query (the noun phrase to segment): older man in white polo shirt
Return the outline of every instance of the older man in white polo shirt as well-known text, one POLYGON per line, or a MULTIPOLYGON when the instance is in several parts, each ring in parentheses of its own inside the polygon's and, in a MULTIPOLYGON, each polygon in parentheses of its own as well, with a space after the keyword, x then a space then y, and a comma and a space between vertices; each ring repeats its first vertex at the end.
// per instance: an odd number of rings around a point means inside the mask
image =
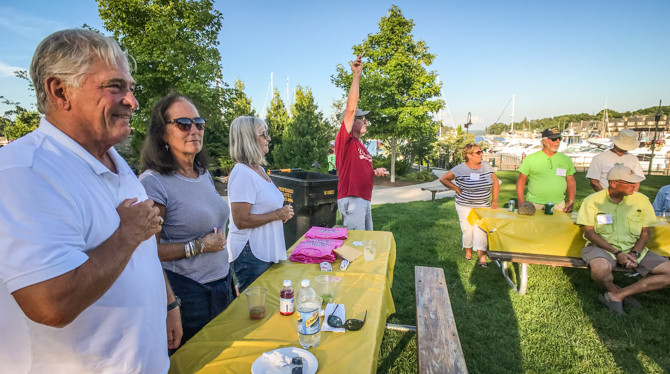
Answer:
POLYGON ((613 144, 612 148, 597 155, 593 158, 587 172, 586 177, 589 181, 592 188, 595 192, 608 188, 608 183, 607 176, 610 170, 616 165, 623 165, 628 167, 633 170, 635 174, 645 179, 644 174, 637 156, 627 152, 638 148, 640 143, 634 130, 624 129, 615 136, 611 138, 613 144))
POLYGON ((178 345, 181 333, 178 308, 168 313, 166 306, 175 299, 166 283, 157 254, 155 234, 161 230, 158 211, 129 167, 112 146, 130 134, 129 121, 138 104, 133 95, 134 84, 126 58, 115 41, 87 30, 63 30, 48 36, 37 47, 30 69, 40 112, 44 114, 38 129, 0 150, 0 281, 0 371, 8 373, 166 373, 169 367, 168 338, 178 345))

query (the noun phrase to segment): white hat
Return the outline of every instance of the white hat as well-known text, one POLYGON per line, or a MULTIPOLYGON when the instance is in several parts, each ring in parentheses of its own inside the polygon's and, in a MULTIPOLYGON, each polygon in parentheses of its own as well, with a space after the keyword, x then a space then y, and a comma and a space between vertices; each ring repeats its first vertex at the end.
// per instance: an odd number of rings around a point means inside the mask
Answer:
POLYGON ((640 144, 640 142, 635 131, 628 129, 624 129, 619 132, 615 137, 610 138, 614 145, 621 149, 626 151, 630 151, 634 150, 638 148, 640 144))
POLYGON ((634 171, 628 167, 620 164, 617 164, 611 169, 607 175, 608 181, 612 181, 621 180, 631 183, 637 183, 642 181, 646 179, 644 176, 640 176, 634 173, 634 171))

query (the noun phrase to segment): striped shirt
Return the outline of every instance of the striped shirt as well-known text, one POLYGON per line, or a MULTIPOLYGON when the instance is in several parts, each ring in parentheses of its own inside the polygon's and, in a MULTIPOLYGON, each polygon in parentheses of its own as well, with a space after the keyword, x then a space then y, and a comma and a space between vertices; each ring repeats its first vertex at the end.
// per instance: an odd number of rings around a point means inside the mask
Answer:
POLYGON ((480 169, 473 169, 469 167, 464 163, 458 165, 451 169, 456 178, 454 182, 461 188, 462 192, 460 195, 456 195, 455 202, 460 205, 470 207, 486 207, 490 206, 489 200, 491 195, 491 190, 493 185, 493 181, 492 177, 494 170, 488 162, 482 161, 480 169))

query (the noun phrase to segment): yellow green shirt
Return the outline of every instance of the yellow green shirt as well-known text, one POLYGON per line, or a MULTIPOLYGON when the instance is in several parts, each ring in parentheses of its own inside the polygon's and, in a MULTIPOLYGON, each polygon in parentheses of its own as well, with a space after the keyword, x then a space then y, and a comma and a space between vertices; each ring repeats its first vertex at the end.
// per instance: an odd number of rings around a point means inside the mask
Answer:
MULTIPOLYGON (((593 226, 596 233, 602 237, 615 248, 626 253, 630 252, 639 238, 643 227, 650 227, 656 224, 656 217, 652 205, 647 196, 637 192, 627 196, 618 204, 614 203, 608 193, 609 189, 604 189, 585 198, 578 213, 577 224, 587 226, 593 226), (597 215, 612 215, 612 224, 599 224, 597 215)), ((645 247, 641 254, 639 261, 646 255, 648 248, 645 247)), ((612 253, 612 258, 617 258, 612 253)))
POLYGON ((332 165, 336 165, 336 158, 335 154, 331 154, 327 156, 328 164, 328 171, 335 170, 335 166, 332 165))
POLYGON ((574 174, 575 170, 571 158, 559 152, 550 157, 542 151, 538 151, 527 156, 520 165, 519 172, 527 176, 528 184, 528 190, 526 196, 526 200, 538 204, 545 204, 552 201, 555 204, 559 204, 564 201, 567 188, 567 182, 566 177, 574 174))

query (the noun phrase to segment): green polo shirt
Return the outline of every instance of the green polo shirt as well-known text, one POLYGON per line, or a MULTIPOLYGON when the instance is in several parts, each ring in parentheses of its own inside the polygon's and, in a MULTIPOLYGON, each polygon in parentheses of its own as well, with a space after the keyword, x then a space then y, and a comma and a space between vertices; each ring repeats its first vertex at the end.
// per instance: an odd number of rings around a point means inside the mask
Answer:
POLYGON ((519 172, 527 176, 528 190, 526 196, 526 200, 537 204, 544 204, 551 202, 558 204, 564 201, 567 188, 567 184, 566 177, 574 174, 575 170, 571 159, 567 156, 558 152, 551 157, 542 151, 538 151, 527 156, 520 165, 519 172))
MULTIPOLYGON (((656 217, 652 205, 647 196, 637 192, 627 196, 618 204, 614 203, 609 196, 608 189, 604 189, 585 198, 580 208, 576 224, 587 226, 593 226, 595 231, 616 249, 626 253, 630 252, 639 238, 643 227, 650 227, 656 224, 656 217), (598 224, 597 215, 612 215, 612 224, 598 224)), ((648 250, 645 246, 638 261, 640 261, 646 254, 648 250)), ((612 254, 613 259, 617 257, 612 254)))
POLYGON ((336 158, 335 154, 331 154, 327 156, 328 164, 328 171, 335 170, 335 167, 332 165, 336 165, 336 158))

